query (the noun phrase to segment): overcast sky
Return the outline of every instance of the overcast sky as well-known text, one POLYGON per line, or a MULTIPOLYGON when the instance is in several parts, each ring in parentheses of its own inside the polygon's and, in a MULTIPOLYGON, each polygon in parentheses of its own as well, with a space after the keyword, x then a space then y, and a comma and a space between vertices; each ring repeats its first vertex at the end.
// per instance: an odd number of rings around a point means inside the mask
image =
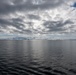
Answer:
POLYGON ((28 34, 33 33, 31 34, 36 33, 36 34, 39 33, 44 34, 44 33, 48 34, 49 33, 53 34, 51 33, 75 33, 76 31, 76 2, 75 2, 76 0, 0 0, 0 33, 21 33, 28 34))

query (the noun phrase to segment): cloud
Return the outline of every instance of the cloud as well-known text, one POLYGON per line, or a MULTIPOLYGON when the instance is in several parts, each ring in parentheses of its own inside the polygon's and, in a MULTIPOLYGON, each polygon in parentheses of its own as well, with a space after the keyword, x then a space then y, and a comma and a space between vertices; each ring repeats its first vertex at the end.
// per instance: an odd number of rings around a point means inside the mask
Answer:
POLYGON ((75 0, 68 0, 70 1, 66 0, 0 0, 0 32, 9 33, 27 33, 25 34, 32 33, 58 33, 56 32, 61 33, 76 32, 76 7, 75 9, 76 4, 75 0))
POLYGON ((32 20, 32 19, 36 20, 40 20, 40 17, 37 15, 30 14, 26 16, 28 17, 28 18, 32 20))
POLYGON ((0 0, 0 12, 1 14, 6 13, 12 13, 18 11, 30 11, 39 9, 43 10, 44 9, 48 10, 46 9, 50 8, 48 9, 55 8, 60 5, 65 1, 61 0, 9 0, 11 1, 7 0, 0 0))
POLYGON ((48 32, 62 32, 63 30, 63 32, 67 29, 63 27, 66 26, 69 24, 72 25, 70 24, 74 24, 72 21, 68 20, 64 21, 62 20, 60 21, 45 21, 43 25, 44 26, 46 27, 44 28, 48 28, 48 32))

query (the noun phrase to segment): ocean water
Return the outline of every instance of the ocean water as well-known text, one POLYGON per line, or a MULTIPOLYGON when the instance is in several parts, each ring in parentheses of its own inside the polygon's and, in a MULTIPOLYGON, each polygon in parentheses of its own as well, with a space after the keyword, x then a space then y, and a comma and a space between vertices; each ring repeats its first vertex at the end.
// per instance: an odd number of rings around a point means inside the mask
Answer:
POLYGON ((0 75, 76 75, 76 40, 0 40, 0 75))

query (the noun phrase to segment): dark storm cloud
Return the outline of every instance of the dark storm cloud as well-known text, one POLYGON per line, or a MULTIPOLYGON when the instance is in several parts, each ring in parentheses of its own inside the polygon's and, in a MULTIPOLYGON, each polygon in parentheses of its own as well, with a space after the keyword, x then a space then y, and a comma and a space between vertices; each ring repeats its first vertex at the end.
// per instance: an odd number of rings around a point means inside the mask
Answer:
MULTIPOLYGON (((8 19, 10 20, 4 19, 0 19, 0 27, 4 28, 6 30, 8 26, 10 27, 11 26, 15 28, 17 29, 12 31, 15 33, 32 33, 33 29, 32 30, 33 24, 33 22, 25 22, 25 26, 23 23, 23 20, 20 18, 15 18, 11 19, 8 19), (29 29, 26 29, 26 27, 28 24, 29 29), (25 29, 24 30, 24 28, 25 28, 25 29)), ((2 32, 2 29, 0 29, 0 32, 2 32)), ((8 31, 9 31, 9 30, 8 29, 8 31)))
MULTIPOLYGON (((0 19, 0 26, 4 28, 5 28, 5 31, 8 26, 10 26, 8 27, 12 26, 16 28, 18 30, 13 30, 13 32, 18 33, 42 33, 55 32, 62 32, 63 30, 63 32, 68 29, 65 28, 63 27, 69 24, 71 25, 70 27, 72 27, 72 25, 70 24, 75 24, 73 22, 69 20, 63 21, 64 20, 58 21, 44 21, 43 25, 42 23, 43 27, 45 27, 45 29, 40 31, 40 29, 39 28, 35 29, 33 27, 34 23, 32 21, 28 22, 27 23, 26 21, 24 26, 23 21, 21 18, 14 18, 9 20, 5 19, 0 19), (26 29, 27 25, 29 27, 30 28, 26 29), (47 31, 45 30, 50 29, 47 31), (25 29, 24 30, 24 28, 25 28, 25 29)), ((0 31, 1 31, 1 30, 0 29, 0 31)))
POLYGON ((8 20, 4 19, 0 19, 0 26, 5 28, 5 27, 9 26, 13 26, 17 28, 17 29, 21 29, 20 25, 21 26, 25 26, 21 23, 22 21, 22 20, 18 18, 16 19, 12 19, 8 20))
POLYGON ((13 30, 14 33, 23 33, 21 34, 25 33, 23 34, 28 34, 32 33, 32 31, 28 29, 24 30, 13 30))
POLYGON ((48 21, 44 22, 43 27, 44 25, 44 27, 49 29, 49 33, 50 32, 63 31, 67 30, 63 27, 66 25, 71 24, 69 25, 74 24, 72 21, 68 20, 64 21, 62 20, 60 21, 48 21))
POLYGON ((50 8, 54 8, 62 4, 63 2, 63 0, 24 0, 26 1, 22 0, 0 0, 0 14, 4 14, 2 13, 6 14, 7 13, 12 13, 16 11, 23 11, 27 10, 25 11, 30 10, 31 11, 32 10, 42 9, 41 10, 48 8, 46 9, 50 8), (41 1, 42 1, 42 2, 41 3, 41 1), (57 1, 57 2, 56 3, 56 1, 57 1), (36 3, 33 3, 34 2, 36 3))
POLYGON ((40 20, 40 17, 37 15, 30 14, 26 16, 30 19, 39 20, 40 20))
POLYGON ((8 25, 9 25, 13 24, 7 20, 3 19, 0 19, 0 26, 4 27, 8 25))

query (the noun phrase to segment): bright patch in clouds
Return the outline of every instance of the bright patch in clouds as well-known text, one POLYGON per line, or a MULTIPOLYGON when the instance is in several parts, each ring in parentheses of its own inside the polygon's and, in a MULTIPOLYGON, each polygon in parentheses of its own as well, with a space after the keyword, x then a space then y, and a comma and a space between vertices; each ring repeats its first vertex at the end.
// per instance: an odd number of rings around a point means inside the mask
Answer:
POLYGON ((75 0, 0 0, 0 32, 3 33, 19 33, 32 34, 36 33, 37 34, 44 34, 44 33, 46 34, 51 33, 49 34, 55 33, 53 34, 58 33, 76 33, 76 4, 75 0))

